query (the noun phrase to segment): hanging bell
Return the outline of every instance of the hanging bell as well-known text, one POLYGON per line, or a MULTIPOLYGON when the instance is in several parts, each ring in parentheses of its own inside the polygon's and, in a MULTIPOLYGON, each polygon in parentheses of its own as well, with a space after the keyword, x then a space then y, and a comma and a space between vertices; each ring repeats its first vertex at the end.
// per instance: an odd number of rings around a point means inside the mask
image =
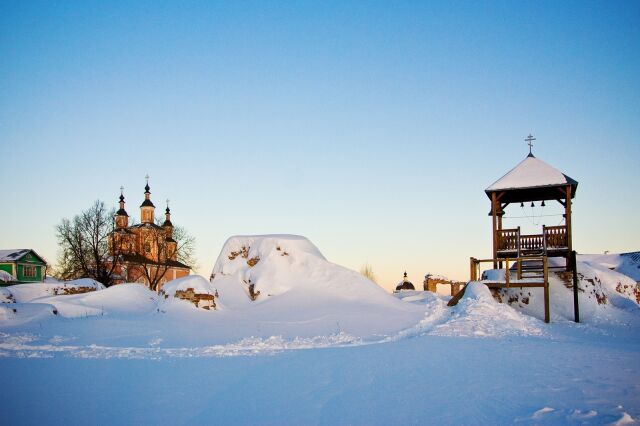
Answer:
POLYGON ((545 204, 544 199, 541 204, 541 207, 545 207, 545 204))
POLYGON ((520 207, 524 207, 524 203, 522 201, 520 207))
POLYGON ((531 202, 531 206, 533 209, 534 205, 534 202, 531 202))

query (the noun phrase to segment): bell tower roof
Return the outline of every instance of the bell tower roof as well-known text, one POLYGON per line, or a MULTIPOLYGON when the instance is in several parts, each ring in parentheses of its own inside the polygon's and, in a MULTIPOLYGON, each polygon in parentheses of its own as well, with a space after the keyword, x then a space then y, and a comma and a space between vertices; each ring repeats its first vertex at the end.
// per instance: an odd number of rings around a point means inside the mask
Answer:
POLYGON ((150 201, 150 195, 149 176, 147 175, 144 177, 146 178, 145 193, 144 191, 145 198, 143 202, 140 206, 141 212, 141 223, 154 223, 154 214, 155 208, 154 204, 150 201))
POLYGON ((162 226, 165 227, 172 227, 173 225, 170 219, 171 214, 169 206, 169 201, 167 198, 167 201, 165 213, 165 220, 162 226))
POLYGON ((128 217, 128 215, 125 209, 125 198, 123 194, 123 189, 125 188, 121 186, 120 188, 121 192, 119 199, 119 209, 116 213, 116 215, 120 216, 124 216, 128 217))
POLYGON ((145 188, 144 196, 145 194, 145 199, 143 202, 140 207, 150 207, 155 208, 155 205, 151 202, 150 197, 150 192, 149 179, 149 175, 145 175, 146 183, 144 190, 145 188))

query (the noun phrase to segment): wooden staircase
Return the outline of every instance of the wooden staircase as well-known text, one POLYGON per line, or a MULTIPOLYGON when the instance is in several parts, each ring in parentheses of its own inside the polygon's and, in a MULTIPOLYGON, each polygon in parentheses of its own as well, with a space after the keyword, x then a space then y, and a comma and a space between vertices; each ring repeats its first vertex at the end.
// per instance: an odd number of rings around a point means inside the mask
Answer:
MULTIPOLYGON (((512 287, 520 288, 529 287, 539 287, 543 288, 544 296, 545 322, 550 322, 549 290, 548 269, 548 258, 544 256, 527 255, 513 259, 508 258, 502 259, 505 263, 505 273, 504 280, 482 280, 480 276, 480 264, 483 262, 490 262, 495 263, 497 259, 488 259, 480 260, 472 257, 470 260, 471 282, 481 280, 485 285, 491 289, 508 289, 512 287), (515 270, 516 280, 511 276, 515 270), (511 261, 513 268, 508 267, 511 261)), ((466 290, 468 283, 448 302, 448 306, 455 306, 463 296, 466 290)))
MULTIPOLYGON (((470 257, 470 282, 480 281, 492 289, 507 289, 513 287, 521 288, 528 287, 542 287, 544 292, 545 322, 550 322, 549 279, 549 272, 555 273, 567 288, 573 289, 574 299, 574 321, 579 323, 578 288, 578 278, 576 255, 576 251, 571 251, 568 259, 571 269, 566 271, 564 267, 549 267, 548 262, 548 257, 530 253, 511 259, 507 258, 499 260, 506 262, 504 280, 488 280, 480 278, 480 264, 484 262, 496 263, 499 259, 487 259, 481 260, 470 257), (517 278, 514 280, 512 276, 514 272, 517 278)), ((454 307, 462 299, 469 282, 446 304, 454 307)))

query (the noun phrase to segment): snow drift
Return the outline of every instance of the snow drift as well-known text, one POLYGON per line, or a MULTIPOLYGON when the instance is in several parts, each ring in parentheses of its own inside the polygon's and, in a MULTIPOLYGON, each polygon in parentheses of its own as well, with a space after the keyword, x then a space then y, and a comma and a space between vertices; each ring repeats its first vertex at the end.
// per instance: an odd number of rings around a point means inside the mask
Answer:
POLYGON ((401 302, 359 273, 327 261, 317 248, 306 238, 293 235, 266 235, 262 236, 235 236, 227 240, 213 268, 211 284, 218 290, 221 303, 228 309, 241 310, 258 321, 273 321, 303 324, 310 330, 316 330, 315 334, 324 334, 328 332, 346 332, 358 335, 376 333, 387 334, 415 324, 423 315, 422 308, 401 302))
POLYGON ((40 283, 18 284, 4 288, 2 297, 5 298, 10 294, 13 301, 19 303, 31 302, 40 298, 49 296, 75 294, 100 290, 105 288, 101 283, 89 278, 83 278, 71 281, 50 283, 48 282, 40 283))

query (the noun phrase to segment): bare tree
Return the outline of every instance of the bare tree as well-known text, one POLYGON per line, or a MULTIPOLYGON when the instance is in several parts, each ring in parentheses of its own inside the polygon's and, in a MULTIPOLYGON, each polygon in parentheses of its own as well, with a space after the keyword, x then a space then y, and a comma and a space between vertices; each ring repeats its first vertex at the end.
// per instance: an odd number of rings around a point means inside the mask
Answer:
POLYGON ((360 268, 360 273, 364 276, 372 281, 377 283, 377 280, 372 268, 370 264, 366 263, 360 268))
POLYGON ((190 267, 195 264, 196 260, 194 255, 195 247, 195 239, 183 228, 179 226, 173 227, 171 234, 166 228, 160 226, 161 221, 158 218, 155 225, 150 224, 144 234, 142 252, 137 258, 142 274, 146 278, 149 288, 154 291, 158 291, 160 285, 166 280, 165 275, 170 268, 175 267, 190 267))
POLYGON ((57 275, 63 279, 73 279, 86 277, 94 279, 107 286, 113 285, 114 273, 118 265, 119 253, 109 254, 108 236, 114 229, 114 210, 108 211, 102 201, 96 200, 92 206, 70 220, 66 218, 62 220, 60 224, 56 226, 56 233, 60 249, 58 258, 57 275))

